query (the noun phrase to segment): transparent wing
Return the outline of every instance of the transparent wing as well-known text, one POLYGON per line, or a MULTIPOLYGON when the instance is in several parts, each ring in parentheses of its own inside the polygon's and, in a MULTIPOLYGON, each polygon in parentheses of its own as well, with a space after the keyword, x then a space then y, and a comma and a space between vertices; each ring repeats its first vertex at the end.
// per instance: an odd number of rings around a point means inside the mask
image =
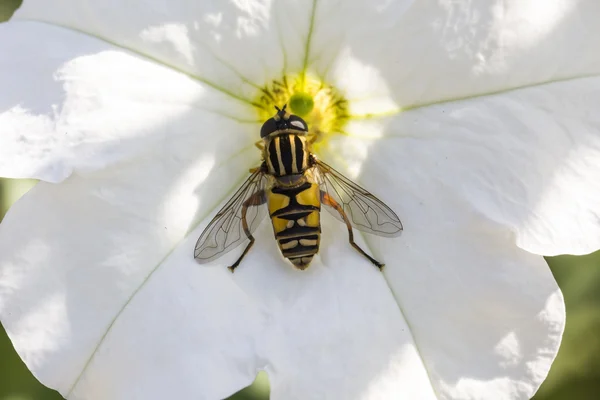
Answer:
MULTIPOLYGON (((346 177, 322 161, 317 160, 315 167, 317 180, 322 190, 327 193, 341 205, 353 227, 359 230, 381 236, 394 237, 401 234, 403 227, 399 217, 385 204, 375 196, 346 177)), ((343 219, 335 209, 325 206, 330 213, 343 223, 343 219)))
POLYGON ((194 257, 200 263, 206 263, 219 257, 239 246, 243 242, 248 240, 243 228, 242 219, 243 204, 249 199, 255 196, 247 210, 246 218, 250 233, 254 232, 268 212, 264 206, 265 198, 264 190, 266 186, 267 179, 263 172, 257 169, 244 183, 218 213, 203 232, 196 243, 194 257))

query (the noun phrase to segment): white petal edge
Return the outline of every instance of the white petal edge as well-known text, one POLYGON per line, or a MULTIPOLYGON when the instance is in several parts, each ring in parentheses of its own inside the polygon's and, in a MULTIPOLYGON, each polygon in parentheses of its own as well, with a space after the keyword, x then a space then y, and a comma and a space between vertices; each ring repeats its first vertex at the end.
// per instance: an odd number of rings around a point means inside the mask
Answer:
POLYGON ((533 395, 546 376, 559 348, 565 321, 565 311, 562 295, 544 259, 516 247, 511 233, 476 211, 414 159, 428 153, 427 141, 406 139, 393 146, 386 140, 367 142, 363 139, 338 138, 331 141, 328 150, 321 155, 364 185, 396 211, 404 223, 403 236, 393 240, 364 235, 369 251, 387 264, 384 274, 411 331, 418 352, 425 366, 438 399, 528 399, 533 395))
POLYGON ((18 19, 43 21, 77 30, 103 39, 148 56, 159 62, 210 82, 226 91, 251 100, 257 95, 258 88, 280 77, 285 72, 299 73, 303 65, 310 23, 311 9, 306 2, 300 0, 283 2, 268 0, 234 1, 205 0, 201 1, 185 0, 167 2, 152 0, 135 0, 125 3, 115 0, 110 0, 100 3, 90 0, 59 0, 47 1, 29 0, 18 10, 13 18, 18 19))
MULTIPOLYGON (((49 87, 54 72, 65 63, 75 65, 66 91, 47 92, 57 97, 37 102, 34 93, 27 93, 36 81, 32 70, 30 87, 21 81, 14 85, 13 99, 8 98, 9 112, 15 101, 34 109, 32 120, 49 117, 51 123, 36 136, 29 131, 22 137, 41 141, 31 146, 23 145, 15 155, 26 158, 29 153, 50 153, 50 157, 22 162, 35 168, 21 171, 3 163, 3 173, 10 176, 30 176, 64 182, 57 185, 41 183, 13 206, 0 226, 0 317, 17 350, 37 378, 65 395, 79 387, 80 376, 114 319, 163 259, 201 219, 218 204, 230 189, 232 176, 239 177, 258 162, 258 155, 252 144, 256 137, 254 124, 242 123, 222 115, 212 107, 221 107, 240 115, 247 107, 193 81, 188 77, 129 54, 92 38, 40 23, 20 22, 0 26, 4 30, 25 32, 21 37, 32 39, 32 33, 47 37, 48 52, 58 54, 57 64, 45 70, 40 86, 49 87), (69 115, 67 134, 78 134, 81 141, 62 141, 61 119, 53 120, 52 104, 67 99, 57 115, 69 115)), ((251 382, 255 374, 251 353, 247 353, 247 367, 228 378, 214 369, 215 374, 188 384, 206 384, 206 392, 218 397, 237 390, 251 382)), ((30 55, 41 49, 37 44, 13 55, 30 55)), ((7 144, 20 146, 14 139, 17 132, 8 130, 7 144)), ((226 371, 233 366, 224 358, 214 362, 226 371)), ((21 121, 14 127, 22 129, 27 121, 21 121)), ((102 388, 93 386, 93 390, 103 394, 102 388)))
MULTIPOLYGON (((400 177, 379 174, 397 158, 382 150, 381 165, 372 165, 368 187, 376 193, 390 193, 390 187, 409 188, 403 197, 382 197, 404 217, 409 237, 371 243, 376 255, 388 263, 387 280, 397 299, 396 305, 380 273, 348 247, 341 228, 333 218, 326 218, 322 263, 304 273, 291 269, 279 258, 267 224, 257 236, 260 244, 233 277, 223 267, 231 260, 221 259, 214 268, 200 268, 190 259, 195 239, 208 219, 163 261, 166 249, 176 247, 194 219, 189 217, 193 207, 209 203, 210 189, 206 186, 198 199, 189 194, 205 174, 190 169, 179 186, 168 190, 168 201, 160 196, 173 174, 181 176, 180 168, 167 169, 153 159, 88 175, 85 180, 75 177, 58 186, 43 184, 14 206, 0 232, 5 259, 1 260, 0 314, 15 345, 38 378, 74 398, 151 398, 176 388, 179 397, 202 394, 208 398, 222 397, 249 382, 258 367, 271 373, 274 398, 306 398, 308 389, 346 398, 376 398, 400 392, 420 398, 448 397, 477 398, 491 390, 501 398, 524 398, 532 394, 544 377, 557 349, 565 320, 561 294, 542 259, 505 246, 505 235, 487 231, 486 220, 471 212, 450 214, 447 209, 460 210, 460 203, 419 205, 426 199, 453 199, 444 192, 424 194, 423 172, 404 170, 400 177), (87 243, 83 237, 92 228, 111 231, 98 237, 110 238, 87 243), (444 311, 463 312, 460 321, 440 318, 444 311), (445 224, 437 232, 415 227, 424 221, 427 228, 442 220, 445 224), (463 343, 464 327, 475 328, 476 335, 463 343), (486 374, 472 379, 457 379, 484 368, 486 374), (170 212, 158 215, 153 208, 165 202, 170 212), (190 369, 207 372, 206 380, 188 374, 190 369), (63 260, 64 274, 57 273, 53 259, 63 260), (38 190, 49 191, 43 208, 38 190), (40 313, 36 302, 41 296, 47 303, 40 313), (340 370, 358 372, 358 377, 335 373, 340 370), (451 264, 462 279, 452 279, 451 264), (488 318, 490 310, 499 310, 492 322, 488 318), (514 373, 506 380, 498 369, 514 373), (65 208, 65 195, 76 207, 65 208), (298 378, 297 365, 308 371, 298 378), (469 297, 464 287, 478 289, 469 297), (164 362, 175 375, 165 375, 164 362), (336 332, 337 340, 331 343, 329 332, 336 332), (220 359, 203 358, 207 351, 220 359), (438 247, 435 252, 427 247, 433 241, 438 247), (404 324, 398 305, 409 322, 404 324), (84 269, 87 259, 96 260, 84 269), (165 232, 155 229, 165 223, 165 232), (223 356, 222 348, 233 350, 223 356), (322 356, 315 365, 314 354, 322 356), (125 215, 111 215, 116 209, 125 215), (227 301, 217 298, 225 292, 227 301), (60 361, 61 369, 51 366, 60 361)), ((241 173, 250 155, 226 166, 241 173)), ((214 171, 216 181, 228 174, 214 171)), ((347 138, 342 149, 350 149, 347 138)))
POLYGON ((215 207, 230 189, 222 184, 233 176, 241 176, 256 159, 255 151, 242 150, 237 156, 218 161, 214 159, 215 154, 224 154, 217 140, 206 138, 185 142, 166 150, 181 157, 166 156, 160 148, 151 156, 83 177, 73 176, 60 184, 39 183, 11 208, 0 226, 0 318, 19 354, 36 377, 68 398, 105 399, 153 398, 153 391, 160 394, 179 392, 184 399, 200 392, 209 398, 222 397, 250 384, 256 372, 251 332, 262 319, 244 309, 244 295, 230 283, 228 270, 203 269, 193 262, 192 249, 185 255, 175 252, 170 259, 176 266, 161 264, 189 231, 215 207), (166 362, 136 363, 144 358, 130 357, 138 348, 131 344, 126 352, 99 345, 111 338, 112 324, 125 323, 129 339, 141 346, 148 339, 158 354, 146 349, 146 356, 166 357, 165 352, 176 355, 168 366, 172 374, 165 374, 166 362), (167 269, 184 267, 189 274, 201 274, 195 288, 190 279, 173 288, 169 279, 162 282, 169 293, 149 293, 157 298, 146 299, 144 289, 158 268, 167 269), (118 317, 137 297, 141 297, 150 304, 143 319, 118 317), (112 357, 110 364, 95 368, 98 350, 107 351, 112 357), (152 324, 161 315, 174 317, 173 325, 152 324), (138 379, 156 385, 141 389, 138 379), (163 308, 151 307, 156 300, 164 300, 163 308), (195 147, 194 158, 184 151, 195 147), (179 386, 174 381, 190 377, 179 386), (179 261, 185 257, 191 262, 184 264, 179 261), (219 282, 224 276, 226 280, 222 287, 219 282), (165 340, 164 345, 157 345, 158 340, 165 340), (122 366, 130 367, 125 374, 122 366))
MULTIPOLYGON (((409 331, 380 273, 348 251, 347 243, 341 241, 328 247, 331 254, 335 254, 336 265, 325 266, 317 259, 307 272, 297 271, 281 257, 273 239, 272 229, 266 220, 256 234, 257 243, 232 276, 226 268, 238 254, 229 255, 206 266, 197 267, 190 259, 190 252, 205 223, 189 236, 128 307, 114 327, 89 370, 89 374, 108 368, 116 362, 126 362, 123 371, 149 362, 158 356, 153 350, 158 341, 175 342, 179 339, 168 330, 172 338, 160 339, 166 332, 152 327, 177 326, 187 335, 196 336, 193 324, 171 322, 182 314, 188 318, 205 314, 219 322, 238 318, 237 313, 247 314, 254 333, 253 349, 256 353, 253 358, 258 367, 269 372, 272 399, 340 398, 384 398, 398 394, 412 398, 435 399, 434 395, 421 361, 415 351, 409 331), (154 310, 163 309, 165 303, 169 303, 167 290, 200 286, 199 280, 205 285, 222 287, 218 276, 233 288, 225 293, 212 291, 204 296, 192 292, 186 302, 178 301, 173 313, 157 315, 154 310), (244 302, 237 310, 225 309, 221 296, 229 296, 237 290, 244 302), (131 335, 131 328, 141 321, 147 321, 148 338, 141 340, 131 335), (125 361, 114 359, 120 352, 129 355, 125 361), (219 271, 210 274, 199 270, 219 271), (199 307, 211 308, 207 313, 199 307)), ((229 343, 214 339, 197 343, 215 351, 229 343)), ((176 363, 187 355, 169 353, 160 357, 169 364, 176 363)), ((192 379, 205 371, 197 367, 177 379, 192 379)), ((148 384, 140 378, 135 387, 149 394, 148 384)), ((247 365, 245 354, 236 348, 241 366, 247 365)), ((123 380, 117 372, 106 381, 119 383, 123 380)), ((209 393, 198 390, 194 397, 213 398, 209 393)), ((235 338, 235 328, 219 334, 235 338)), ((132 398, 117 392, 108 394, 113 398, 132 398)), ((188 357, 204 357, 200 351, 188 357)), ((341 227, 336 223, 337 228, 330 231, 330 236, 341 227)), ((171 380, 173 371, 164 371, 171 380)))
MULTIPOLYGON (((43 23, 29 22, 8 22, 0 26, 0 62, 0 85, 3 89, 0 99, 0 123, 2 130, 0 137, 0 176, 15 178, 34 178, 55 182, 63 180, 74 171, 80 174, 102 168, 141 155, 151 146, 183 137, 213 134, 219 130, 193 116, 211 114, 211 118, 228 115, 250 120, 256 117, 252 107, 228 97, 208 86, 189 77, 95 38, 43 23)), ((254 134, 257 126, 247 123, 229 131, 233 138, 254 134)))
MULTIPOLYGON (((193 209, 214 208, 214 192, 206 185, 198 195, 195 186, 206 184, 206 157, 215 150, 207 147, 193 167, 180 160, 158 163, 155 157, 88 175, 84 180, 76 176, 59 185, 41 184, 12 208, 0 231, 1 255, 0 315, 17 349, 40 380, 66 394, 73 388, 70 398, 147 398, 176 388, 181 397, 200 393, 211 399, 225 396, 250 382, 257 368, 265 368, 272 376, 274 398, 306 398, 307 382, 324 393, 373 398, 400 391, 423 398, 433 398, 429 378, 437 391, 455 399, 492 390, 502 396, 514 389, 520 398, 533 392, 544 376, 557 349, 565 317, 556 284, 541 260, 512 248, 504 249, 495 234, 482 238, 482 230, 475 229, 481 247, 478 257, 492 256, 503 262, 471 276, 473 259, 470 232, 459 232, 462 242, 449 242, 446 230, 438 235, 441 250, 434 253, 428 248, 433 232, 413 228, 429 216, 439 211, 448 218, 448 210, 437 204, 423 211, 413 196, 381 197, 404 216, 410 239, 382 240, 376 255, 388 263, 388 280, 409 322, 406 326, 380 274, 347 246, 342 229, 333 218, 325 219, 323 261, 305 273, 295 271, 281 261, 266 225, 257 237, 261 243, 233 277, 223 268, 229 260, 221 259, 213 269, 196 266, 191 259, 193 243, 207 220, 162 262, 194 223, 193 209), (461 364, 451 353, 467 323, 450 321, 439 329, 439 313, 453 305, 470 316, 483 343, 461 364), (452 261, 472 267, 466 275, 488 298, 478 304, 465 294, 464 287, 440 278, 450 272, 445 251, 453 243, 462 245, 452 261), (455 381, 455 369, 467 375, 483 365, 488 373, 484 378, 455 381), (502 361, 516 374, 509 380, 493 379, 494 375, 502 361), (502 311, 491 327, 481 316, 493 306, 502 311), (528 335, 501 336, 497 331, 524 326, 528 335), (331 366, 361 372, 360 378, 337 375, 331 366), (189 369, 215 372, 206 376, 207 381, 187 375, 189 369), (313 375, 297 376, 297 366, 312 366, 313 375), (319 350, 336 358, 321 357, 315 366, 312 356, 319 350), (489 291, 499 278, 512 273, 496 291, 489 291), (445 341, 431 335, 446 331, 453 333, 445 341), (328 331, 337 332, 340 342, 329 342, 328 331), (544 304, 545 297, 557 299, 556 304, 544 304), (220 348, 233 349, 229 354, 215 353, 220 348), (423 361, 428 369, 428 378, 419 367, 423 361), (165 375, 164 361, 175 375, 165 375), (409 266, 391 260, 414 260, 409 266), (432 260, 441 262, 432 274, 432 260), (205 358, 207 350, 220 361, 205 358), (422 289, 431 280, 424 300, 422 289), (226 292, 225 304, 216 297, 226 292), (227 323, 232 319, 242 321, 240 325, 227 323), (359 311, 361 319, 348 319, 359 311), (233 366, 235 373, 224 373, 233 366)), ((254 148, 238 160, 210 172, 212 187, 224 177, 240 174, 255 155, 254 148)), ((414 185, 408 193, 423 193, 422 174, 407 168, 401 177, 414 185)), ((389 193, 393 176, 369 181, 369 188, 376 193, 389 193)), ((449 228, 471 226, 458 215, 451 215, 449 228)), ((445 199, 444 193, 428 193, 425 199, 445 199)), ((193 146, 185 142, 173 154, 193 146)), ((386 169, 377 164, 371 174, 386 169)), ((342 149, 351 149, 347 138, 342 149)), ((449 208, 461 210, 454 202, 449 208)))
MULTIPOLYGON (((322 255, 307 272, 296 271, 280 258, 267 221, 256 235, 258 243, 233 276, 224 268, 235 253, 205 267, 194 264, 191 254, 196 239, 209 217, 180 243, 175 242, 184 231, 184 197, 195 185, 180 186, 169 203, 170 214, 159 216, 149 208, 165 202, 155 193, 163 188, 164 168, 136 163, 127 168, 94 174, 84 179, 75 176, 60 185, 40 184, 14 206, 0 230, 3 258, 0 262, 0 315, 18 351, 41 381, 73 399, 125 399, 177 397, 222 398, 249 383, 258 369, 265 369, 271 377, 273 399, 303 399, 318 392, 325 397, 356 399, 386 398, 400 394, 409 398, 435 399, 440 392, 457 399, 492 390, 501 397, 517 387, 519 396, 534 389, 525 372, 511 380, 495 379, 494 365, 520 372, 527 361, 541 380, 557 347, 564 318, 560 294, 546 267, 539 271, 541 259, 488 246, 486 236, 476 257, 467 256, 473 250, 468 235, 455 242, 467 259, 452 259, 453 271, 443 251, 422 250, 433 235, 448 244, 447 232, 411 231, 408 239, 382 240, 377 256, 388 262, 387 279, 399 300, 397 304, 381 273, 348 246, 343 227, 325 213, 322 255), (474 302, 447 274, 455 273, 473 282, 488 298, 474 302), (477 371, 484 365, 489 378, 454 382, 446 370, 477 371), (439 318, 448 307, 472 316, 472 322, 439 318), (547 290, 554 291, 558 304, 549 304, 547 315, 537 310, 547 290), (532 340, 540 347, 547 346, 547 354, 530 354, 532 340), (465 329, 474 329, 477 335, 464 342, 460 334, 465 329), (478 261, 491 253, 495 261, 483 268, 478 261), (460 356, 452 353, 455 347, 471 356, 461 364, 460 356), (481 312, 502 311, 492 320, 483 318, 481 312), (485 339, 482 347, 467 351, 479 337, 485 339), (515 268, 532 267, 531 276, 526 273, 515 274, 515 268), (519 332, 505 337, 500 334, 508 327, 519 332), (130 204, 115 204, 114 199, 129 197, 130 204), (462 261, 475 263, 462 275, 462 261), (444 261, 433 274, 432 261, 444 261), (511 280, 495 281, 512 271, 511 280), (173 252, 163 257, 164 250, 176 246, 173 252), (142 178, 148 172, 159 181, 142 178), (141 211, 156 218, 140 218, 141 211), (411 316, 407 325, 401 311, 411 316), (75 207, 66 207, 65 195, 75 207), (442 341, 440 332, 451 332, 442 341), (164 233, 158 228, 167 223, 164 233)), ((398 205, 411 197, 389 203, 405 215, 413 204, 398 205)), ((369 185, 382 190, 376 178, 369 185)), ((418 208, 412 217, 420 220, 418 208)), ((245 156, 234 165, 244 164, 245 156)))
MULTIPOLYGON (((436 399, 435 394, 409 328, 380 271, 349 246, 345 227, 324 211, 321 217, 323 233, 320 252, 307 271, 294 271, 287 262, 283 262, 273 241, 271 227, 265 238, 272 262, 261 264, 249 262, 239 276, 247 279, 245 290, 270 312, 270 325, 260 338, 262 354, 266 362, 264 369, 269 375, 272 399, 380 399, 395 398, 436 399)), ((364 246, 364 242, 359 239, 359 244, 364 246)))
POLYGON ((594 0, 571 1, 557 0, 477 0, 465 2, 438 0, 398 0, 374 2, 370 0, 318 0, 309 57, 311 70, 342 91, 351 102, 351 111, 357 115, 378 114, 421 106, 442 101, 448 101, 541 83, 600 74, 600 54, 597 50, 597 39, 600 35, 597 17, 600 13, 600 3, 594 0))
POLYGON ((260 87, 286 72, 299 73, 306 68, 339 89, 351 101, 351 110, 355 115, 379 114, 542 83, 600 74, 600 57, 595 49, 600 27, 594 22, 600 6, 593 0, 575 2, 527 0, 495 1, 480 0, 467 3, 455 3, 438 0, 419 1, 401 0, 376 3, 365 1, 316 0, 312 2, 260 0, 228 3, 182 0, 165 7, 154 0, 138 0, 125 5, 115 1, 100 5, 90 1, 57 0, 53 1, 29 0, 16 12, 15 19, 40 20, 86 32, 143 54, 208 82, 247 101, 252 101, 260 87))
MULTIPOLYGON (((526 250, 541 255, 584 254, 600 249, 600 118, 597 111, 600 107, 600 78, 585 78, 512 91, 496 95, 443 104, 405 112, 379 122, 382 130, 370 134, 382 134, 382 142, 393 148, 402 148, 407 143, 421 143, 420 147, 406 156, 417 168, 427 172, 429 179, 437 181, 459 196, 479 213, 514 232, 517 245, 526 250)), ((366 135, 367 130, 355 129, 356 135, 366 135)))

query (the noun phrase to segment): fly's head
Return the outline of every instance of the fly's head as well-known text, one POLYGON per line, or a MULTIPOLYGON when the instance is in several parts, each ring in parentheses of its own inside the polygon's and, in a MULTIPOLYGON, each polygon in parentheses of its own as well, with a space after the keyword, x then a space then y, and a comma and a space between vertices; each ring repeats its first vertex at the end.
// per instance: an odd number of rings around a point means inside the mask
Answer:
POLYGON ((261 127, 261 139, 267 139, 272 136, 275 136, 280 133, 286 132, 301 135, 306 135, 308 132, 308 125, 302 118, 286 111, 287 105, 286 103, 281 109, 276 106, 275 107, 277 111, 275 115, 267 120, 261 127))

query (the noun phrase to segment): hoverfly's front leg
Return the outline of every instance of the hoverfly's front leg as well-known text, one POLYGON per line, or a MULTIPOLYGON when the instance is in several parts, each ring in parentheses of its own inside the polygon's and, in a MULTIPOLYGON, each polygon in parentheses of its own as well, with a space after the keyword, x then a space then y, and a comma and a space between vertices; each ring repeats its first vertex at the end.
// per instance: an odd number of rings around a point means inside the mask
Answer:
POLYGON ((265 162, 263 161, 259 167, 250 168, 249 171, 252 175, 253 174, 257 171, 260 170, 265 173, 267 172, 267 168, 265 162))
POLYGON ((381 270, 382 270, 385 265, 379 262, 373 258, 369 255, 354 242, 353 236, 353 232, 351 224, 348 218, 341 205, 337 201, 324 191, 321 191, 321 201, 322 203, 335 209, 340 215, 344 221, 347 227, 349 236, 349 242, 353 248, 354 248, 376 266, 381 270))
MULTIPOLYGON (((262 140, 260 140, 256 142, 253 144, 264 153, 264 141, 262 140)), ((264 168, 262 164, 260 167, 257 167, 249 169, 249 172, 252 174, 258 170, 262 168, 264 168)))
POLYGON ((233 273, 236 267, 237 268, 244 257, 248 252, 253 245, 255 240, 249 229, 246 217, 248 207, 253 206, 259 206, 265 203, 266 199, 265 192, 262 190, 255 193, 244 202, 242 206, 242 225, 244 232, 250 241, 238 259, 230 266, 227 268, 233 273))
POLYGON ((306 136, 306 140, 309 146, 311 146, 316 143, 320 142, 323 137, 324 133, 324 132, 317 128, 318 129, 311 130, 306 136))

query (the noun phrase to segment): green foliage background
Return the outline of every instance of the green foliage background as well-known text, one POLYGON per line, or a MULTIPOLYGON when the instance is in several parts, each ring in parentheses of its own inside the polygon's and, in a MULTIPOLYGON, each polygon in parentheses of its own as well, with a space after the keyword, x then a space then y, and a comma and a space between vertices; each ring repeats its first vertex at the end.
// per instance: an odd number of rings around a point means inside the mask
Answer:
MULTIPOLYGON (((570 256, 548 257, 547 260, 564 294, 567 307, 567 325, 560 352, 547 379, 535 397, 536 400, 593 400, 600 399, 600 289, 600 252, 584 256, 570 256)), ((59 400, 63 398, 57 393, 43 386, 32 376, 15 352, 4 330, 0 326, 0 400, 59 400)), ((28 181, 0 179, 0 220, 12 203, 30 188, 33 183, 28 181)), ((255 384, 231 397, 232 400, 256 400, 268 398, 268 383, 265 374, 259 376, 255 384)), ((0 0, 0 21, 7 20, 22 0, 0 0)))

